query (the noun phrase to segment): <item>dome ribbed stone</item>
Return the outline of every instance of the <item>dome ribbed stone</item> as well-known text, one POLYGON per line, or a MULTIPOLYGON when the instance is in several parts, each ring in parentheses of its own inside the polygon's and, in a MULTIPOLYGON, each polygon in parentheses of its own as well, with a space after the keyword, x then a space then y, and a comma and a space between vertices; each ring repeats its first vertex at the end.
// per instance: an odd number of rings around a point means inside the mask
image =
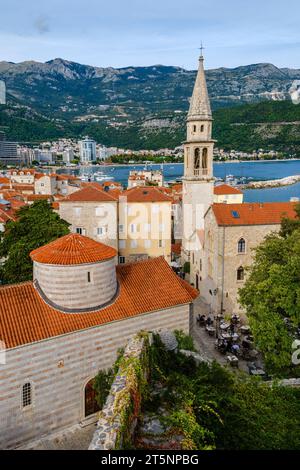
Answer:
POLYGON ((113 248, 81 235, 72 233, 64 236, 46 245, 36 249, 30 253, 32 260, 39 263, 59 265, 73 265, 91 263, 107 260, 116 256, 118 252, 113 248))
POLYGON ((62 237, 44 246, 32 251, 30 255, 33 261, 33 271, 34 285, 44 301, 53 307, 66 313, 76 313, 93 311, 102 308, 112 302, 118 294, 118 285, 116 275, 116 249, 98 242, 90 238, 77 234, 72 233, 62 237))

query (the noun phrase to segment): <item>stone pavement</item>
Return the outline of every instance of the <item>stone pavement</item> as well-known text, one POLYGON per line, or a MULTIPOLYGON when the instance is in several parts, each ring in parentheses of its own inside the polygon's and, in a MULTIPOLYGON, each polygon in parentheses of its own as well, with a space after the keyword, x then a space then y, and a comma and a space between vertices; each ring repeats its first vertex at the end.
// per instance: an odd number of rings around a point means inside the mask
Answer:
MULTIPOLYGON (((191 330, 191 336, 193 337, 196 350, 203 356, 208 358, 210 360, 215 360, 222 365, 227 365, 226 356, 222 354, 215 349, 215 337, 209 336, 205 330, 205 327, 201 327, 197 324, 196 319, 199 313, 207 315, 210 313, 210 306, 203 301, 199 296, 194 302, 194 307, 193 322, 191 330)), ((238 369, 243 371, 248 372, 247 362, 243 360, 239 359, 239 365, 238 369)), ((237 370, 236 368, 231 368, 232 371, 237 370)))
POLYGON ((78 424, 59 432, 50 435, 35 441, 31 442, 24 446, 17 449, 22 450, 87 450, 89 446, 96 428, 96 422, 83 427, 78 424))

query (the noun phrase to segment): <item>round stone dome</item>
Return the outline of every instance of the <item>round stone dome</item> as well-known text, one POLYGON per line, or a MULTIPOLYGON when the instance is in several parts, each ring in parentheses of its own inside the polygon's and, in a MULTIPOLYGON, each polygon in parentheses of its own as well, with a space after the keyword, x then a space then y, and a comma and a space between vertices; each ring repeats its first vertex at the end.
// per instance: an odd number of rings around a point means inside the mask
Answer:
POLYGON ((104 306, 111 302, 117 293, 116 260, 117 251, 113 248, 81 235, 77 234, 69 234, 32 251, 30 255, 33 261, 33 272, 34 284, 45 301, 54 307, 63 311, 72 313, 95 310, 104 306))

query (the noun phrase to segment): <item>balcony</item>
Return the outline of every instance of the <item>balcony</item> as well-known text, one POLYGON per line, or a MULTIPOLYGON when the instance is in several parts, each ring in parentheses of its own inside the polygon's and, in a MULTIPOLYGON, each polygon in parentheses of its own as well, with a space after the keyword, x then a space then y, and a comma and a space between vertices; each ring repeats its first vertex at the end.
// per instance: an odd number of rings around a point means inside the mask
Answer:
POLYGON ((206 176, 208 175, 208 169, 194 169, 194 176, 199 176, 197 177, 206 176))

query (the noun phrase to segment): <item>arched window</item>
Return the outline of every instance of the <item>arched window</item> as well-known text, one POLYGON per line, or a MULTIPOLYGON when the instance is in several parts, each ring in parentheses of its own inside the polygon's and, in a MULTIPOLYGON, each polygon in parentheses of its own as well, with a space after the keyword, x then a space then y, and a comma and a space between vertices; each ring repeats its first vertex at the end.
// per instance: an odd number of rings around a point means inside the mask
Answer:
POLYGON ((31 405, 32 403, 32 387, 30 382, 28 382, 24 384, 22 388, 22 406, 23 408, 31 405))
POLYGON ((244 269, 241 265, 237 270, 237 280, 239 281, 243 281, 244 279, 244 269))
POLYGON ((238 253, 245 253, 245 247, 246 245, 245 240, 246 239, 242 238, 238 241, 238 253))
POLYGON ((193 125, 193 131, 195 134, 196 130, 196 125, 193 125))
POLYGON ((200 167, 200 150, 199 148, 195 148, 194 153, 194 167, 195 169, 199 169, 200 167))
POLYGON ((201 126, 202 127, 200 128, 202 133, 204 130, 204 125, 201 125, 201 126))
POLYGON ((203 148, 202 153, 202 169, 207 169, 207 148, 203 148))

